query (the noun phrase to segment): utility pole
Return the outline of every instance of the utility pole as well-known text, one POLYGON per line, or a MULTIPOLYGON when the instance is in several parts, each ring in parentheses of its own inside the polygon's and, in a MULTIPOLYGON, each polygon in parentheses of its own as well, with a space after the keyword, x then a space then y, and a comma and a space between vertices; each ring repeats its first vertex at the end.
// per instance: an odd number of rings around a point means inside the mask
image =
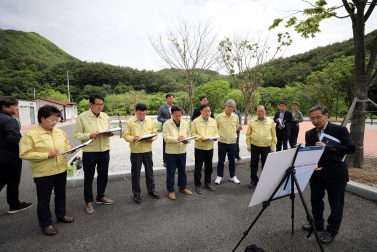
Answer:
POLYGON ((73 80, 73 76, 69 76, 68 71, 67 69, 67 82, 68 96, 68 101, 71 102, 70 97, 69 80, 73 80))
POLYGON ((68 96, 68 102, 70 102, 70 97, 69 82, 69 78, 68 69, 67 72, 67 82, 68 96))

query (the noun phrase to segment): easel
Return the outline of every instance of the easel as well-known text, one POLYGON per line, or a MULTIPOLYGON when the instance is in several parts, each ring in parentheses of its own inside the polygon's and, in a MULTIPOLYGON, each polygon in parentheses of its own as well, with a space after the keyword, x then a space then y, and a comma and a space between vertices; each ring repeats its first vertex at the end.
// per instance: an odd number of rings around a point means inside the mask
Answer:
POLYGON ((315 235, 316 239, 321 251, 325 251, 319 239, 319 237, 315 227, 313 219, 309 212, 307 205, 305 201, 301 190, 299 184, 295 175, 296 171, 294 168, 295 161, 299 150, 301 147, 301 143, 297 147, 292 163, 291 167, 287 169, 284 176, 276 188, 267 201, 263 202, 262 209, 246 231, 245 231, 243 236, 236 246, 233 250, 235 252, 238 247, 243 240, 248 234, 251 229, 257 221, 264 211, 270 204, 271 201, 286 197, 286 196, 290 196, 291 202, 291 208, 292 228, 291 233, 294 234, 294 206, 295 192, 294 188, 295 184, 304 207, 307 215, 307 219, 312 228, 307 237, 308 238, 310 237, 313 230, 315 235), (274 196, 285 182, 284 189, 288 186, 287 185, 290 178, 291 184, 291 193, 287 195, 281 197, 273 198, 274 196))

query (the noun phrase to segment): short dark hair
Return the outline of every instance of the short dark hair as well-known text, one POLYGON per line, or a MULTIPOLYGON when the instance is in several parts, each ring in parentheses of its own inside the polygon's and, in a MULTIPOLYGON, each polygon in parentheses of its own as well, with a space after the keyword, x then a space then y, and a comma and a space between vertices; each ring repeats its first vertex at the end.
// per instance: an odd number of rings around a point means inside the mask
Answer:
POLYGON ((37 118, 39 123, 43 122, 41 120, 42 116, 43 118, 47 118, 51 116, 52 115, 57 115, 55 116, 60 117, 60 110, 56 107, 52 105, 45 105, 39 108, 37 118))
POLYGON ((91 95, 89 99, 89 101, 92 105, 93 103, 94 105, 95 99, 99 99, 103 101, 104 101, 104 98, 102 96, 95 94, 96 95, 91 95))
POLYGON ((285 100, 281 100, 279 103, 279 105, 283 104, 286 105, 287 104, 285 100))
POLYGON ((321 111, 322 115, 326 115, 328 112, 328 110, 326 106, 319 104, 317 105, 316 105, 309 109, 309 115, 312 112, 319 110, 321 111))
POLYGON ((296 105, 299 106, 299 102, 293 102, 292 105, 296 105))
POLYGON ((179 106, 172 106, 171 108, 171 112, 172 114, 176 111, 182 111, 182 108, 179 106))
POLYGON ((13 105, 18 105, 18 100, 14 98, 5 96, 0 98, 0 110, 2 110, 2 106, 5 105, 5 107, 9 107, 13 105))
POLYGON ((199 109, 201 112, 204 108, 209 107, 211 107, 207 104, 204 104, 200 106, 199 109))
POLYGON ((146 111, 147 110, 147 106, 145 104, 139 103, 135 106, 135 111, 139 111, 137 110, 142 111, 146 111))
POLYGON ((170 93, 166 94, 166 98, 165 96, 166 99, 170 97, 173 97, 174 99, 174 95, 170 93))
POLYGON ((204 98, 208 99, 208 96, 204 95, 199 98, 201 102, 204 98))

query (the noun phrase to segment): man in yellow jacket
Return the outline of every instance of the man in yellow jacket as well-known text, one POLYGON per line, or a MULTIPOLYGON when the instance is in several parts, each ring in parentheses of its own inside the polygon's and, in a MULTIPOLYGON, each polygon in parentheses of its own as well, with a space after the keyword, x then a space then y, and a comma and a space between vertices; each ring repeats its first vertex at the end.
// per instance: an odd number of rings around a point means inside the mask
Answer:
POLYGON ((193 120, 192 124, 191 135, 196 137, 195 140, 195 168, 194 179, 197 193, 200 194, 202 193, 201 186, 201 172, 203 163, 204 161, 205 167, 204 187, 211 191, 214 191, 214 189, 211 185, 211 176, 213 169, 212 165, 213 153, 214 141, 218 141, 216 138, 212 140, 210 138, 218 135, 218 130, 216 121, 210 117, 211 113, 210 105, 206 104, 202 104, 199 108, 200 116, 193 120))
POLYGON ((156 192, 155 187, 153 171, 152 148, 152 142, 156 140, 159 135, 152 119, 146 117, 147 109, 147 105, 139 103, 135 107, 135 116, 126 121, 123 137, 129 143, 131 152, 130 157, 131 163, 132 185, 132 190, 135 203, 140 204, 141 200, 140 193, 141 193, 140 184, 140 173, 142 164, 144 164, 147 190, 149 195, 156 199, 160 198, 159 194, 156 192))
POLYGON ((263 169, 268 153, 275 151, 277 140, 274 121, 271 119, 266 117, 266 111, 264 105, 257 105, 257 116, 249 121, 246 137, 247 148, 251 153, 251 159, 250 163, 251 175, 251 181, 248 188, 252 189, 256 186, 259 180, 257 175, 259 159, 259 156, 261 156, 262 168, 263 169))
POLYGON ((110 157, 109 153, 110 147, 110 142, 109 137, 113 133, 101 133, 110 130, 110 121, 108 115, 102 112, 104 105, 104 97, 97 95, 93 95, 89 97, 90 107, 88 111, 81 113, 77 119, 73 134, 73 137, 83 143, 93 138, 93 142, 83 148, 83 159, 84 181, 84 196, 86 204, 86 211, 89 215, 94 212, 93 203, 93 198, 92 185, 96 168, 97 168, 97 190, 96 203, 99 204, 107 204, 105 205, 113 204, 113 200, 107 198, 104 193, 107 185, 108 177, 108 170, 110 157))
POLYGON ((219 185, 223 178, 225 157, 228 155, 229 163, 229 170, 230 176, 229 180, 236 184, 240 184, 240 181, 236 178, 235 161, 235 154, 236 150, 237 134, 236 132, 239 127, 239 117, 233 113, 236 107, 236 102, 230 99, 226 101, 225 105, 225 109, 223 113, 218 114, 215 119, 217 123, 220 137, 218 144, 218 154, 217 177, 214 183, 219 185))
POLYGON ((181 120, 182 113, 182 109, 178 106, 172 106, 171 110, 171 114, 172 118, 166 121, 163 126, 163 137, 166 142, 166 146, 165 150, 166 154, 167 167, 166 165, 167 175, 166 184, 168 192, 168 197, 172 200, 176 200, 174 185, 174 176, 176 168, 178 168, 178 185, 180 192, 190 196, 193 193, 188 189, 186 188, 187 182, 187 177, 185 172, 186 166, 186 146, 191 140, 183 140, 191 136, 191 134, 188 122, 181 120))

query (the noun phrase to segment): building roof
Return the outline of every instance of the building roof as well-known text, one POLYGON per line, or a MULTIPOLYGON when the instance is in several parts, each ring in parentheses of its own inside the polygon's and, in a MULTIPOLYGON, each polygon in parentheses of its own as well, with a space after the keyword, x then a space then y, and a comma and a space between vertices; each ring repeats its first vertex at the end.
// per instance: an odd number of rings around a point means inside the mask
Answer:
POLYGON ((77 103, 75 102, 66 102, 54 100, 46 99, 39 98, 37 99, 32 100, 34 101, 41 100, 56 104, 64 106, 73 106, 77 103))

